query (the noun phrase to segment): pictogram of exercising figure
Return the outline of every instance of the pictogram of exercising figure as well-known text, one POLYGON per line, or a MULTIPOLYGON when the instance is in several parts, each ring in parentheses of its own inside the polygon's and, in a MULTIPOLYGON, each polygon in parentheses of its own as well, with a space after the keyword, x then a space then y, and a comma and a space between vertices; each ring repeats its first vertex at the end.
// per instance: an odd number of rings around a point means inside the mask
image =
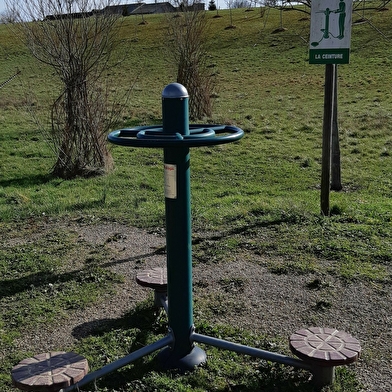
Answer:
POLYGON ((336 37, 340 39, 344 38, 345 19, 346 17, 346 5, 344 1, 345 0, 340 0, 339 4, 339 8, 333 12, 339 14, 339 35, 336 37))
POLYGON ((326 8, 326 9, 321 11, 317 11, 317 13, 323 13, 325 16, 325 24, 323 29, 320 30, 323 32, 322 38, 318 42, 316 41, 311 43, 312 46, 318 46, 320 42, 324 39, 329 39, 330 35, 335 38, 342 39, 344 38, 344 31, 346 14, 345 9, 346 11, 346 5, 344 0, 340 0, 339 4, 339 8, 335 10, 331 10, 330 8, 326 8), (338 22, 339 26, 339 34, 336 38, 329 30, 330 18, 331 13, 339 14, 339 18, 338 22))

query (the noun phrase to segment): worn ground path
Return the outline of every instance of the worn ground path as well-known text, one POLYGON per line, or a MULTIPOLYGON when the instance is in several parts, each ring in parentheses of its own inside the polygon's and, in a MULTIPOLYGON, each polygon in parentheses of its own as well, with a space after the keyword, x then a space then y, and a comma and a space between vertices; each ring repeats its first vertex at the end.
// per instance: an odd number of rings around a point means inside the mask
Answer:
MULTIPOLYGON (((361 391, 380 392, 392 391, 392 317, 391 313, 392 291, 390 287, 360 282, 349 283, 343 282, 332 275, 318 276, 312 274, 296 275, 270 273, 262 256, 243 251, 232 255, 223 262, 194 262, 193 274, 194 292, 194 317, 207 316, 211 323, 229 324, 284 340, 295 331, 303 327, 320 326, 341 329, 355 336, 361 343, 363 352, 360 361, 351 366, 364 387, 361 391), (197 305, 201 302, 208 304, 209 314, 201 315, 197 305)), ((91 224, 75 221, 49 221, 38 226, 29 241, 54 229, 77 233, 79 240, 94 246, 105 246, 110 255, 103 265, 124 277, 124 282, 118 285, 115 296, 104 297, 100 304, 83 310, 74 310, 68 313, 66 322, 30 330, 18 342, 20 347, 28 346, 32 352, 43 352, 63 346, 70 346, 78 339, 89 334, 90 330, 105 321, 119 318, 151 294, 149 290, 140 287, 134 282, 137 270, 165 265, 164 245, 166 240, 161 232, 150 232, 117 223, 91 224)), ((199 245, 209 237, 209 233, 198 236, 199 245)), ((22 237, 14 241, 25 241, 22 237)))

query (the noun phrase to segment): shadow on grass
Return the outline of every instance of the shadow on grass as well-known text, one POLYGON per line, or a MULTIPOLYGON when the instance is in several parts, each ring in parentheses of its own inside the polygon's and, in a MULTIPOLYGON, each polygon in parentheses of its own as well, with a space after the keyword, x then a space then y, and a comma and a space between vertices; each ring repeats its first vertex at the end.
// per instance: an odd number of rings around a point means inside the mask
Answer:
MULTIPOLYGON (((182 372, 175 369, 164 371, 157 352, 138 360, 103 377, 96 382, 100 390, 121 392, 136 391, 209 391, 238 391, 251 392, 255 391, 294 392, 311 392, 313 388, 309 381, 309 373, 302 370, 239 354, 209 346, 201 345, 207 354, 207 361, 191 372, 182 372)), ((129 353, 158 340, 160 336, 167 333, 166 318, 162 319, 157 318, 157 310, 152 305, 151 301, 146 301, 119 319, 102 319, 82 324, 73 329, 73 336, 80 340, 82 345, 86 348, 86 344, 92 336, 101 338, 104 343, 115 333, 116 335, 127 334, 127 330, 132 331, 132 342, 129 353)), ((228 326, 215 326, 213 335, 225 335, 228 326)), ((268 350, 268 342, 258 338, 257 342, 249 342, 260 348, 268 350)), ((211 328, 202 325, 200 332, 211 332, 211 328)), ((241 340, 241 332, 232 328, 231 331, 241 340)), ((96 350, 100 351, 99 343, 95 342, 96 350)))
POLYGON ((57 275, 50 272, 46 273, 42 272, 38 272, 40 273, 32 274, 27 276, 14 279, 11 279, 0 281, 0 298, 7 297, 11 297, 21 292, 31 289, 31 286, 38 287, 61 280, 63 282, 76 279, 73 275, 69 274, 61 277, 57 275))
POLYGON ((159 309, 153 306, 153 303, 149 301, 144 301, 133 309, 118 319, 109 319, 107 318, 95 320, 78 325, 73 330, 72 335, 79 340, 91 336, 102 336, 114 330, 127 329, 136 329, 142 332, 143 339, 137 339, 139 349, 141 345, 147 344, 147 337, 150 332, 167 334, 166 324, 161 322, 162 319, 159 316, 159 309))
POLYGON ((51 272, 40 272, 19 278, 0 281, 0 298, 11 297, 19 293, 30 290, 32 288, 37 289, 42 288, 51 284, 62 284, 74 281, 82 283, 91 283, 104 278, 108 280, 113 280, 114 274, 112 277, 110 272, 99 267, 94 270, 95 266, 88 266, 87 268, 61 274, 55 274, 51 272))
POLYGON ((55 179, 56 178, 49 174, 39 174, 37 175, 31 175, 24 177, 8 179, 0 180, 0 187, 27 187, 45 184, 55 179))
MULTIPOLYGON (((122 337, 122 333, 126 338, 127 342, 124 341, 123 347, 129 347, 124 356, 150 344, 157 341, 164 335, 168 333, 166 316, 162 316, 158 309, 154 307, 151 301, 144 301, 122 317, 117 319, 108 319, 106 318, 80 324, 73 329, 72 335, 79 340, 81 345, 86 351, 90 351, 90 356, 97 357, 95 350, 101 351, 100 342, 104 345, 109 341, 114 340, 113 346, 119 344, 112 334, 122 337), (129 336, 131 336, 132 342, 129 346, 129 336), (92 340, 95 344, 89 344, 92 340)), ((151 355, 141 358, 122 368, 110 373, 98 380, 99 386, 105 391, 126 391, 135 389, 127 389, 130 382, 137 382, 150 372, 159 371, 161 368, 160 364, 155 357, 158 351, 151 355)), ((106 365, 104 362, 100 367, 106 365)), ((110 347, 114 350, 117 348, 110 347)))
POLYGON ((299 224, 308 220, 308 218, 298 213, 291 213, 283 211, 280 211, 274 214, 263 211, 254 210, 249 212, 249 219, 245 224, 239 225, 235 224, 244 220, 242 215, 229 218, 225 220, 225 226, 230 229, 220 231, 218 234, 205 238, 203 236, 197 237, 194 241, 199 243, 206 239, 209 240, 218 240, 235 235, 247 234, 254 229, 278 226, 282 224, 299 224), (264 219, 259 219, 260 217, 264 217, 264 219))

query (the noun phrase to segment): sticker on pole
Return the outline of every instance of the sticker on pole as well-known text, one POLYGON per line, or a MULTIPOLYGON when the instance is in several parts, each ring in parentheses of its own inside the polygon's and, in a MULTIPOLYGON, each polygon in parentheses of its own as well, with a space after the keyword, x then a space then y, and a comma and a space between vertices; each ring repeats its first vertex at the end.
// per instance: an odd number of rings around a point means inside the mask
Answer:
POLYGON ((166 164, 165 162, 164 167, 164 181, 165 197, 171 199, 176 199, 177 197, 177 166, 174 164, 166 164))
POLYGON ((352 4, 352 0, 312 0, 311 9, 310 41, 309 58, 309 63, 314 64, 342 64, 349 63, 350 46, 351 36, 352 4))

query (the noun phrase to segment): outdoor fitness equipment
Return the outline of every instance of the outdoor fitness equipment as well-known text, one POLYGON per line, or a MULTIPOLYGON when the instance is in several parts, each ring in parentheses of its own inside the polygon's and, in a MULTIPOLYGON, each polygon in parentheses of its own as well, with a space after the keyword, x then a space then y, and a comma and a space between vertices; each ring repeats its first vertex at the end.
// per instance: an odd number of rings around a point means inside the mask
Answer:
POLYGON ((215 125, 189 125, 188 104, 188 93, 184 86, 177 83, 167 85, 162 93, 162 111, 163 125, 120 130, 112 132, 108 137, 109 141, 117 145, 139 147, 164 147, 164 157, 165 195, 166 221, 167 271, 168 319, 174 344, 160 354, 166 367, 172 368, 191 369, 205 361, 206 357, 204 352, 191 341, 193 328, 192 289, 191 229, 190 188, 190 163, 189 148, 227 143, 238 140, 243 137, 244 132, 239 128, 233 126, 215 125))
POLYGON ((153 275, 151 280, 142 278, 137 282, 153 288, 164 287, 167 291, 167 303, 165 303, 165 295, 161 296, 163 306, 168 312, 169 335, 172 339, 168 346, 158 354, 162 364, 167 368, 176 368, 182 370, 191 370, 206 360, 206 353, 194 344, 198 342, 280 363, 309 370, 313 373, 316 388, 333 383, 334 375, 334 366, 352 362, 357 359, 360 351, 359 342, 344 332, 326 328, 311 328, 298 331, 290 337, 290 348, 301 360, 255 348, 250 347, 196 333, 193 325, 192 292, 191 228, 190 203, 190 176, 189 147, 207 146, 238 141, 245 133, 237 127, 220 125, 188 125, 188 93, 184 86, 174 82, 165 87, 162 93, 162 111, 163 125, 120 130, 111 133, 108 138, 110 142, 118 145, 137 147, 164 147, 167 266, 167 283, 155 286, 157 282, 165 281, 165 269, 150 270, 145 272, 153 275))
POLYGON ((84 358, 73 353, 46 353, 21 361, 12 371, 13 383, 20 389, 34 391, 44 390, 53 392, 60 391, 67 392, 78 388, 155 351, 161 350, 158 356, 163 366, 170 369, 191 370, 206 361, 206 353, 194 343, 201 343, 283 364, 308 370, 313 373, 316 387, 321 387, 332 383, 334 378, 334 367, 353 362, 358 358, 360 347, 358 341, 347 334, 333 329, 321 328, 311 328, 298 331, 290 337, 290 348, 301 360, 287 356, 196 333, 193 324, 192 292, 191 227, 190 202, 190 147, 207 146, 233 142, 242 138, 244 133, 240 128, 233 126, 201 124, 188 125, 188 93, 184 86, 176 82, 166 86, 162 93, 162 126, 151 126, 117 130, 109 134, 108 139, 111 143, 128 147, 164 147, 164 161, 167 264, 165 269, 158 269, 139 276, 141 282, 146 282, 147 287, 167 289, 167 302, 165 290, 161 290, 158 296, 168 314, 169 331, 167 336, 87 375, 87 362, 84 358), (145 277, 152 277, 152 283, 145 277))

